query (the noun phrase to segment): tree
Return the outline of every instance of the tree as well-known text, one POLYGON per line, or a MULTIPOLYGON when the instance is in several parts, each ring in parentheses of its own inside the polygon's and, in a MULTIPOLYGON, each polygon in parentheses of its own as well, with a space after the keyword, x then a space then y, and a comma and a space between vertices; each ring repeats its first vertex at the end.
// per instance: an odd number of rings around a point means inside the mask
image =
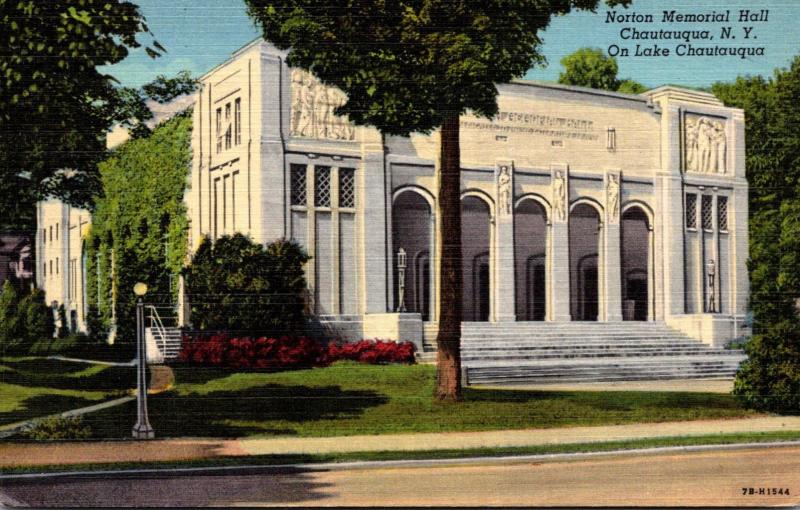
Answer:
POLYGON ((633 94, 638 94, 648 90, 645 86, 631 79, 618 79, 618 65, 616 59, 607 55, 601 49, 593 48, 582 48, 560 60, 564 70, 559 76, 558 83, 633 94))
POLYGON ((0 289, 0 355, 12 353, 19 346, 21 342, 20 334, 21 330, 18 311, 19 303, 19 297, 14 287, 9 281, 5 281, 0 289))
POLYGON ((746 169, 750 186, 749 207, 751 302, 754 335, 745 347, 748 358, 737 373, 734 392, 746 405, 765 411, 797 413, 800 408, 800 331, 797 302, 800 297, 800 137, 796 129, 800 122, 800 111, 797 107, 797 99, 800 95, 800 57, 796 57, 788 69, 776 70, 772 78, 754 77, 739 78, 733 83, 716 83, 711 89, 725 104, 745 109, 747 146, 746 169))
MULTIPOLYGON (((115 108, 120 101, 112 78, 97 68, 119 62, 127 56, 130 48, 141 47, 136 35, 150 32, 136 4, 121 0, 21 0, 0 2, 0 79, 2 94, 0 102, 0 209, 8 226, 31 228, 33 203, 46 196, 55 196, 75 205, 86 206, 98 187, 96 162, 104 156, 106 132, 115 120, 115 108)), ((155 40, 144 49, 150 56, 158 56, 163 49, 155 40)))
POLYGON ((53 338, 55 328, 52 310, 45 302, 45 297, 44 292, 38 289, 34 289, 20 300, 18 312, 21 327, 24 331, 24 338, 29 346, 40 340, 53 338))
MULTIPOLYGON (((515 2, 499 0, 402 0, 394 2, 353 1, 344 5, 338 0, 321 0, 312 4, 302 0, 246 0, 249 15, 261 26, 264 37, 281 49, 288 50, 287 64, 313 73, 322 83, 341 89, 349 99, 335 111, 360 125, 371 125, 385 134, 406 136, 413 132, 429 133, 440 127, 440 151, 438 203, 442 249, 439 287, 443 306, 439 318, 436 398, 455 402, 461 398, 460 367, 460 331, 462 307, 459 116, 468 110, 491 119, 498 111, 496 85, 524 75, 532 66, 543 63, 539 31, 548 26, 551 16, 565 14, 574 9, 595 9, 600 0, 522 0, 515 2)), ((631 0, 607 0, 608 4, 628 4, 631 0)))

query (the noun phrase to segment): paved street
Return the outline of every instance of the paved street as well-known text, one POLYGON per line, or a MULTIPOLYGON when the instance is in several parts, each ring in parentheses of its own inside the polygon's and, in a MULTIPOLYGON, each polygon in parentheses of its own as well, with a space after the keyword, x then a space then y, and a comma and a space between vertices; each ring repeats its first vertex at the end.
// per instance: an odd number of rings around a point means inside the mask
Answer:
POLYGON ((25 504, 33 506, 104 506, 303 505, 591 505, 754 506, 784 506, 800 504, 800 446, 672 454, 624 456, 542 463, 522 462, 456 466, 350 469, 339 470, 303 469, 248 475, 118 478, 2 483, 0 502, 25 504))

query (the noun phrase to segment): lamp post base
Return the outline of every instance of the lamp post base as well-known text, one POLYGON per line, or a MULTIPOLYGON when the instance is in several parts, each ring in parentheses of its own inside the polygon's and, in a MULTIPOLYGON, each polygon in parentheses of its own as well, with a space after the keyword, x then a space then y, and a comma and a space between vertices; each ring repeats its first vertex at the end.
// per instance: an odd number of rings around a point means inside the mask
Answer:
POLYGON ((138 439, 154 439, 155 435, 154 431, 149 424, 141 425, 137 424, 133 427, 132 434, 133 438, 138 439))

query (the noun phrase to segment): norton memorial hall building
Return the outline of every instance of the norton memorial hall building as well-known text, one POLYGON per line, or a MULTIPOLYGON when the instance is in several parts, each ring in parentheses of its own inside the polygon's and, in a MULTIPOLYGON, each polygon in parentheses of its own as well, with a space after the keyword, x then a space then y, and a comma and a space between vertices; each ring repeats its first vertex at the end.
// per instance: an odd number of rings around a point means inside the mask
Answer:
MULTIPOLYGON (((463 327, 521 327, 514 322, 563 324, 614 323, 622 329, 652 322, 717 347, 741 334, 748 300, 747 193, 743 111, 726 107, 711 94, 662 86, 639 96, 519 80, 499 86, 499 114, 492 120, 466 114, 461 117, 463 250, 463 327)), ((287 67, 283 53, 257 40, 202 77, 194 108, 193 165, 187 199, 192 249, 203 239, 240 232, 263 244, 285 236, 301 243, 313 258, 306 266, 310 300, 320 325, 343 338, 395 338, 433 345, 442 302, 438 293, 439 251, 437 200, 438 134, 391 137, 334 115, 332 110, 346 99, 342 92, 323 86, 307 72, 287 67)))

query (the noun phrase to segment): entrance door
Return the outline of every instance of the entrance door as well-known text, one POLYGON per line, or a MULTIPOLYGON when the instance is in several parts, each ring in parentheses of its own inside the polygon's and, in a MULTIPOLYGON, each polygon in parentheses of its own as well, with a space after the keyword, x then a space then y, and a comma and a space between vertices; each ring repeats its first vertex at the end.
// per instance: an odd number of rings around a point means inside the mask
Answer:
POLYGON ((489 260, 488 254, 482 254, 476 258, 474 274, 476 280, 474 285, 475 293, 474 316, 473 320, 478 321, 488 321, 490 313, 490 283, 489 260))
POLYGON ((597 321, 599 309, 598 261, 600 217, 597 209, 587 204, 583 203, 575 206, 570 214, 569 221, 570 279, 570 304, 572 320, 579 321, 597 321))

